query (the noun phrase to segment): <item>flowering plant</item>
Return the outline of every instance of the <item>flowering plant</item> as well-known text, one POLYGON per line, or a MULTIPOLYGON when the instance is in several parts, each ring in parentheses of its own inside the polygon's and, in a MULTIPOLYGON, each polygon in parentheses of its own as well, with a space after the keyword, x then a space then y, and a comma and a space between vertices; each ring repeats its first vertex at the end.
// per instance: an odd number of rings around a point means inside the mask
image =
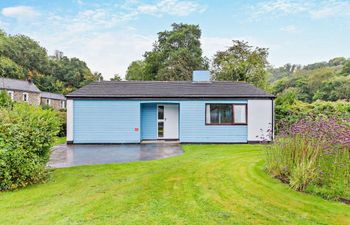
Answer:
POLYGON ((320 118, 314 119, 303 119, 297 122, 288 128, 282 131, 277 139, 273 144, 268 146, 266 153, 267 171, 273 176, 278 178, 284 182, 289 184, 294 190, 305 191, 315 193, 327 198, 345 198, 350 199, 350 119, 320 118))

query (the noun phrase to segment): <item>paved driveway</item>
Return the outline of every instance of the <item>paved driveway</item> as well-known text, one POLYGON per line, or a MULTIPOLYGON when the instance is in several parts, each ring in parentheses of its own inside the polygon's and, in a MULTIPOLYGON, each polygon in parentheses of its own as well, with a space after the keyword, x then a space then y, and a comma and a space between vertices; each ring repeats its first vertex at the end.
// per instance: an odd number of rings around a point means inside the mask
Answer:
POLYGON ((56 168, 68 167, 80 165, 105 164, 119 162, 126 162, 159 159, 178 155, 184 153, 180 145, 171 143, 159 143, 155 144, 132 144, 110 145, 59 145, 54 147, 48 165, 49 167, 56 168))

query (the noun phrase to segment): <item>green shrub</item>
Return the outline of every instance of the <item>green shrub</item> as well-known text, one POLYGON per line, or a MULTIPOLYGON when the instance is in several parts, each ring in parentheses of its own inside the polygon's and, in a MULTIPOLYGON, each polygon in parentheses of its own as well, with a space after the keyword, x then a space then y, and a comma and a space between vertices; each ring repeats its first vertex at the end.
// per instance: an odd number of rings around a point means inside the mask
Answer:
POLYGON ((0 108, 4 107, 7 108, 11 108, 13 104, 13 103, 9 95, 4 91, 0 91, 0 108))
POLYGON ((66 130, 67 124, 66 119, 67 121, 66 114, 67 116, 66 110, 60 110, 58 113, 58 118, 59 118, 61 123, 60 128, 60 130, 58 134, 59 137, 65 137, 66 135, 66 130))
POLYGON ((289 88, 279 95, 277 97, 275 101, 275 129, 277 133, 283 128, 289 127, 293 124, 302 119, 306 119, 311 118, 315 119, 320 118, 350 118, 350 102, 343 100, 339 100, 335 102, 325 101, 318 100, 312 103, 308 103, 296 100, 296 96, 298 91, 294 88, 289 88))
POLYGON ((26 186, 30 184, 41 182, 45 180, 47 176, 45 168, 50 156, 50 152, 54 139, 58 132, 60 123, 54 111, 44 110, 39 107, 34 107, 27 104, 20 104, 16 103, 11 109, 2 107, 0 110, 0 190, 10 190, 26 186))

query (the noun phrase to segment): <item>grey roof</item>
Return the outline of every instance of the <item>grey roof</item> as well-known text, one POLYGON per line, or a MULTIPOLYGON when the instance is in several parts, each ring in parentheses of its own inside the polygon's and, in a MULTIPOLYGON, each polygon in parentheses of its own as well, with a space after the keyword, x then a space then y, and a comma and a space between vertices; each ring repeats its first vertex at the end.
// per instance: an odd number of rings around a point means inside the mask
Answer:
POLYGON ((26 80, 11 79, 9 78, 0 77, 0 89, 12 90, 16 90, 30 92, 37 92, 39 93, 40 91, 33 82, 30 82, 26 80))
POLYGON ((247 83, 243 82, 216 81, 210 82, 175 81, 174 81, 103 81, 99 82, 95 82, 85 86, 65 96, 71 98, 81 97, 82 98, 157 98, 218 98, 222 97, 227 98, 247 97, 260 98, 273 98, 274 96, 266 92, 247 83))
POLYGON ((55 93, 45 92, 41 92, 41 97, 43 98, 52 99, 61 100, 65 100, 67 99, 63 96, 65 95, 55 93))

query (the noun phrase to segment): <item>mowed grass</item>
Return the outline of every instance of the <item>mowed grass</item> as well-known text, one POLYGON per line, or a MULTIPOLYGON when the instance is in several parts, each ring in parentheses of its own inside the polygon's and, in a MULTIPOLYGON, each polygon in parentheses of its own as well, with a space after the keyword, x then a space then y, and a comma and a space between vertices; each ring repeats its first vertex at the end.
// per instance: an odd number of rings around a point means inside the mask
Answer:
POLYGON ((54 141, 54 145, 53 143, 54 147, 56 145, 58 145, 66 143, 66 137, 56 137, 54 141))
POLYGON ((159 160, 119 164, 74 167, 65 169, 58 169, 53 172, 51 181, 12 192, 0 193, 0 224, 350 224, 350 206, 341 203, 324 200, 318 197, 293 191, 289 187, 270 177, 263 171, 263 159, 264 153, 261 145, 184 145, 185 154, 176 157, 159 160))

